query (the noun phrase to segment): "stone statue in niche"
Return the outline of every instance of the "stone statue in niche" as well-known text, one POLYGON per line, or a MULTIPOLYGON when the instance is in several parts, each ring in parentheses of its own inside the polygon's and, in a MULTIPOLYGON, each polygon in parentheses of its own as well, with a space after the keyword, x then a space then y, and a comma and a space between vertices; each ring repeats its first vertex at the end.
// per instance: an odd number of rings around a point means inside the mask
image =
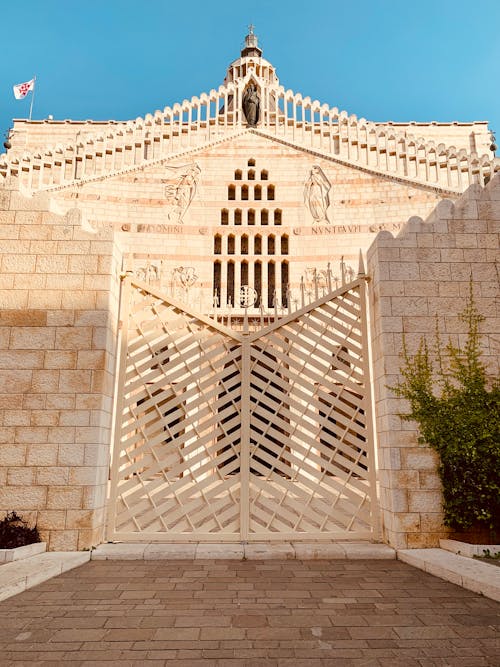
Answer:
POLYGON ((331 184, 319 165, 314 165, 311 169, 309 176, 305 184, 304 191, 304 202, 311 214, 314 223, 320 224, 323 223, 330 224, 327 213, 330 203, 329 192, 331 188, 331 184))
POLYGON ((165 187, 165 197, 169 206, 168 217, 168 221, 174 224, 182 224, 184 217, 196 194, 201 172, 199 165, 195 163, 191 163, 185 167, 175 167, 175 169, 183 169, 183 174, 172 183, 168 183, 165 187))
POLYGON ((260 105, 260 97, 256 87, 254 84, 250 84, 243 95, 242 105, 245 117, 249 126, 256 126, 259 119, 260 105))

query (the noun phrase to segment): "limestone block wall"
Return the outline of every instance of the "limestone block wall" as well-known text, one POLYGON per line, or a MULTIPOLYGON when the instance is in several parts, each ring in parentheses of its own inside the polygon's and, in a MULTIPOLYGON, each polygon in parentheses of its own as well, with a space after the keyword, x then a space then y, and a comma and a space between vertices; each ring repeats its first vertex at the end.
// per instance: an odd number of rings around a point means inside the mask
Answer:
POLYGON ((500 245, 500 177, 496 176, 483 190, 479 185, 472 186, 455 203, 443 199, 425 222, 420 218, 411 218, 395 239, 387 230, 379 234, 368 252, 368 273, 372 277, 371 298, 375 404, 379 446, 380 495, 385 541, 398 548, 436 546, 439 538, 447 534, 442 522, 440 481, 436 471, 437 457, 429 447, 418 445, 416 424, 401 421, 398 414, 406 410, 405 402, 396 398, 389 388, 397 383, 401 364, 402 337, 404 332, 410 353, 415 352, 422 337, 433 343, 437 313, 444 341, 450 336, 455 342, 464 342, 466 329, 457 316, 463 310, 469 291, 469 282, 472 275, 475 302, 486 319, 481 328, 484 337, 484 358, 492 376, 499 373, 500 329, 499 275, 500 245))
POLYGON ((111 231, 102 229, 95 233, 82 230, 79 213, 74 210, 61 217, 49 212, 49 200, 42 196, 26 198, 7 184, 0 190, 0 516, 13 509, 37 524, 52 550, 70 550, 83 549, 101 541, 106 499, 114 374, 120 256, 111 231))

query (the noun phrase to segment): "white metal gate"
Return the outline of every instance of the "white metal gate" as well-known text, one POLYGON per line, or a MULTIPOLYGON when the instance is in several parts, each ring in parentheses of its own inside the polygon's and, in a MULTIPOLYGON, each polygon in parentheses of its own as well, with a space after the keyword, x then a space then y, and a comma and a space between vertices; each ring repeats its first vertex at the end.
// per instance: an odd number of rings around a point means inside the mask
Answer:
POLYGON ((366 280, 362 277, 256 332, 237 332, 194 312, 128 275, 124 280, 121 349, 109 519, 108 539, 144 541, 247 541, 373 538, 376 528, 376 499, 365 305, 366 280))

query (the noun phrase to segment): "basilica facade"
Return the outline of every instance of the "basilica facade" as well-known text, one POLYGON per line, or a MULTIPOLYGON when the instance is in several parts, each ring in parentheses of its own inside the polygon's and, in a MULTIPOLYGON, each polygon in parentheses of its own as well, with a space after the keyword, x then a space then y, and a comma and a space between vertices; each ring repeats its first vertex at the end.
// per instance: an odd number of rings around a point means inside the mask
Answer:
MULTIPOLYGON (((487 122, 418 123, 371 122, 284 88, 251 29, 239 58, 230 64, 220 87, 131 121, 14 120, 8 151, 0 157, 0 208, 2 235, 2 403, 1 511, 18 510, 37 521, 53 549, 84 549, 105 539, 191 541, 381 539, 396 546, 430 545, 446 533, 441 521, 439 487, 432 453, 417 446, 415 431, 402 424, 387 385, 396 378, 403 331, 411 344, 430 331, 435 312, 450 308, 449 332, 458 335, 456 314, 472 274, 485 311, 495 297, 495 253, 498 247, 498 162, 487 122)), ((498 352, 490 339, 485 349, 493 360, 498 352)))

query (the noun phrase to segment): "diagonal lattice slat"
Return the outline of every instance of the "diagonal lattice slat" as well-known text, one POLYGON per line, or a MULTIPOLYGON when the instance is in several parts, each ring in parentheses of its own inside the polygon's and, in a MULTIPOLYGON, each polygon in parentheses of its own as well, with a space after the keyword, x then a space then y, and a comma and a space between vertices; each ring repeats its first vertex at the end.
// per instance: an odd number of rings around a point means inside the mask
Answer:
POLYGON ((362 278, 259 331, 250 334, 235 332, 199 314, 193 313, 148 286, 126 278, 123 296, 121 358, 109 521, 111 539, 195 540, 323 539, 373 537, 376 524, 374 506, 373 439, 371 435, 364 291, 362 278))

